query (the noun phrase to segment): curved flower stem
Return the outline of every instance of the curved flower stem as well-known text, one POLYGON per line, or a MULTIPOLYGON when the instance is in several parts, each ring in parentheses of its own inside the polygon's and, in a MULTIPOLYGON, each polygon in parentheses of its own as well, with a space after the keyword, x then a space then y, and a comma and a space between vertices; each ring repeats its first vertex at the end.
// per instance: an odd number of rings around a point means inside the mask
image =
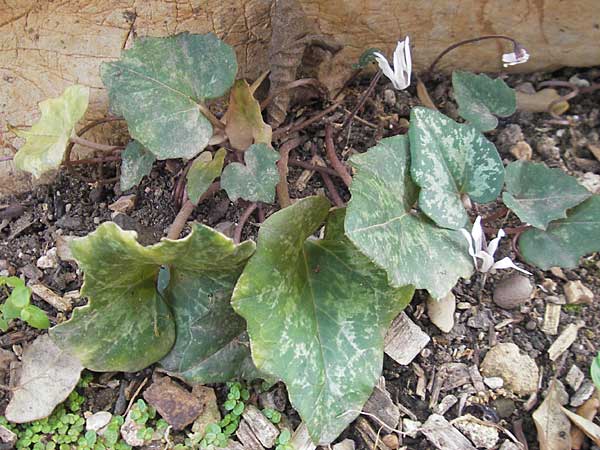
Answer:
MULTIPOLYGON (((197 205, 197 204, 192 203, 188 198, 180 210, 169 228, 167 239, 177 240, 178 239, 189 217, 197 205)), ((198 204, 221 189, 220 188, 220 182, 213 182, 204 194, 199 198, 198 204)))
MULTIPOLYGON (((119 117, 106 117, 92 122, 85 126, 76 133, 78 137, 82 136, 88 131, 99 125, 113 121, 124 120, 123 118, 119 117)), ((71 141, 67 146, 65 151, 64 162, 68 166, 70 162, 70 158, 73 146, 76 144, 71 141)))
POLYGON ((277 162, 277 166, 279 174, 279 181, 276 187, 277 198, 281 209, 291 205, 291 201, 289 196, 289 192, 287 179, 288 169, 289 153, 295 148, 299 146, 302 142, 302 138, 295 138, 290 140, 289 140, 282 144, 279 150, 280 158, 277 162))
POLYGON ((242 233, 244 225, 252 214, 257 208, 258 206, 256 202, 253 202, 246 208, 240 217, 237 225, 235 229, 233 239, 235 244, 239 244, 241 240, 242 233))
POLYGON ((338 192, 336 187, 331 178, 326 172, 319 172, 327 189, 335 206, 339 207, 343 207, 345 204, 338 192))
POLYGON ((9 156, 1 156, 0 158, 0 162, 10 161, 13 160, 13 156, 11 155, 7 155, 9 156))
POLYGON ((264 110, 271 102, 274 98, 283 93, 289 90, 304 86, 312 86, 321 91, 327 91, 324 87, 321 82, 314 78, 303 78, 287 83, 279 89, 272 93, 264 100, 260 104, 261 110, 264 110))
POLYGON ((339 159, 336 153, 333 138, 333 130, 331 125, 327 123, 325 131, 325 144, 327 156, 332 166, 336 171, 342 179, 342 180, 349 188, 352 182, 352 178, 347 169, 339 159))
POLYGON ((442 58, 444 56, 451 51, 463 45, 473 43, 484 40, 493 39, 502 39, 507 40, 511 42, 516 49, 521 45, 517 41, 509 36, 503 35, 486 35, 479 37, 463 40, 451 45, 441 52, 434 60, 429 67, 427 71, 428 74, 431 74, 437 64, 442 58))
POLYGON ((373 78, 370 83, 366 91, 364 91, 359 100, 357 104, 350 114, 345 120, 340 128, 339 133, 340 133, 350 124, 354 117, 360 110, 363 106, 369 96, 375 88, 379 80, 384 73, 379 69, 373 78))

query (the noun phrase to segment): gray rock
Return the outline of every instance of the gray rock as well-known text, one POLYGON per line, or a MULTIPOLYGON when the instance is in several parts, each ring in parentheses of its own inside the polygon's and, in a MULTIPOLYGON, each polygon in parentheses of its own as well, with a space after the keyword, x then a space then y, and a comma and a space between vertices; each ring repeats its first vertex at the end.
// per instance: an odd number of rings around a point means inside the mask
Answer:
POLYGON ((530 299, 533 292, 534 287, 529 278, 520 274, 514 274, 498 282, 493 293, 493 300, 495 304, 504 309, 512 309, 521 305, 530 299))
POLYGON ((576 392, 580 387, 585 378, 584 374, 578 366, 572 365, 567 374, 565 379, 568 385, 576 392))
POLYGON ((396 96, 395 92, 391 89, 385 89, 383 93, 383 99, 385 104, 390 107, 394 107, 396 103, 396 96))
POLYGON ((595 389, 594 385, 590 380, 586 380, 581 386, 574 394, 571 399, 570 405, 574 407, 578 407, 582 405, 585 401, 589 399, 593 393, 595 389))
POLYGON ((499 436, 497 428, 486 425, 478 421, 474 420, 474 417, 467 415, 458 418, 453 421, 453 425, 465 435, 476 447, 486 449, 491 449, 495 447, 499 439, 499 436))
POLYGON ((518 347, 512 343, 500 343, 489 350, 484 359, 480 368, 483 375, 489 377, 494 377, 499 376, 504 380, 506 388, 518 395, 528 395, 536 391, 539 377, 539 370, 534 360, 527 355, 521 354, 518 347))

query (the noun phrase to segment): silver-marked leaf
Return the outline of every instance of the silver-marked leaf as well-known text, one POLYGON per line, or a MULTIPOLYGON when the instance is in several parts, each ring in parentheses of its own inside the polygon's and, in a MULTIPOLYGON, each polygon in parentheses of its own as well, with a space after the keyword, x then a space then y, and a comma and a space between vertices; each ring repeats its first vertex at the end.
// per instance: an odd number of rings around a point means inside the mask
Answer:
POLYGON ((411 286, 398 289, 389 287, 385 273, 370 262, 343 235, 344 210, 336 210, 331 214, 324 240, 310 238, 321 226, 329 214, 329 203, 324 197, 307 197, 269 217, 260 228, 256 253, 249 261, 235 288, 232 300, 233 308, 246 319, 251 342, 252 356, 257 367, 283 380, 286 384, 291 402, 305 423, 314 443, 329 444, 356 418, 372 391, 382 369, 384 335, 393 318, 408 304, 414 291, 411 286))
POLYGON ((346 234, 359 249, 387 272, 390 283, 395 286, 411 284, 420 289, 426 289, 436 298, 441 298, 448 293, 460 277, 466 278, 471 275, 473 268, 465 240, 458 231, 439 228, 424 215, 411 210, 418 196, 418 190, 408 174, 410 162, 408 140, 404 135, 381 140, 379 144, 362 154, 353 156, 349 161, 357 170, 350 190, 352 195, 348 207, 345 223, 346 234))
POLYGON ((269 146, 265 144, 253 144, 244 154, 246 165, 238 163, 230 163, 223 171, 221 178, 221 186, 227 193, 230 199, 234 201, 240 198, 250 201, 257 202, 273 203, 275 193, 275 187, 279 180, 279 176, 276 164, 279 158, 279 154, 269 146))
MULTIPOLYGON (((75 309, 70 320, 54 327, 50 332, 55 343, 81 360, 85 367, 97 371, 137 371, 157 361, 168 353, 176 340, 176 323, 166 299, 169 290, 177 288, 176 279, 169 282, 165 296, 156 288, 160 268, 166 265, 171 271, 184 270, 193 272, 198 279, 223 278, 229 273, 239 273, 242 264, 252 253, 254 246, 250 241, 235 247, 231 240, 210 228, 200 225, 195 225, 190 235, 180 241, 166 240, 152 246, 144 247, 137 242, 135 232, 121 230, 115 223, 107 222, 86 237, 75 239, 71 245, 71 251, 85 273, 84 283, 80 294, 89 298, 89 304, 75 309)), ((221 299, 211 289, 212 285, 205 283, 185 299, 189 305, 199 302, 216 307, 221 299), (205 299, 207 295, 213 299, 213 303, 205 299)))
POLYGON ((502 79, 492 79, 485 74, 478 75, 470 72, 454 71, 452 75, 452 80, 454 95, 459 106, 459 114, 476 128, 482 131, 488 131, 496 128, 498 121, 494 115, 504 117, 512 115, 516 110, 516 94, 502 79))
MULTIPOLYGON (((223 250, 210 254, 202 250, 204 243, 197 238, 188 250, 190 255, 195 255, 193 259, 188 257, 179 264, 174 264, 170 272, 169 288, 164 293, 172 309, 177 327, 177 337, 173 348, 159 363, 170 373, 176 375, 192 383, 208 383, 229 381, 234 378, 249 379, 257 378, 258 373, 251 360, 245 321, 233 311, 230 302, 232 291, 246 261, 254 249, 254 244, 249 241, 235 248, 230 240, 223 239, 223 250)), ((204 239, 210 239, 211 232, 204 232, 204 239)))
POLYGON ((524 260, 544 270, 554 267, 574 268, 578 265, 580 257, 600 250, 600 195, 595 195, 576 207, 567 212, 567 218, 551 222, 545 231, 536 229, 527 230, 519 237, 519 248, 524 260))
POLYGON ((47 171, 58 168, 63 160, 65 151, 77 123, 83 116, 88 107, 89 95, 89 88, 79 85, 67 87, 61 96, 45 100, 39 103, 41 114, 40 120, 28 130, 20 130, 13 127, 9 127, 17 136, 25 138, 27 142, 19 149, 14 158, 15 166, 19 169, 30 173, 37 178, 47 171))
POLYGON ((204 152, 197 157, 190 168, 187 175, 187 182, 186 186, 188 197, 192 203, 197 204, 200 198, 206 191, 214 180, 220 176, 223 166, 226 153, 226 149, 222 148, 218 150, 213 158, 210 152, 204 152))
POLYGON ((205 100, 223 96, 233 84, 237 70, 237 63, 233 49, 212 34, 200 35, 186 33, 165 37, 148 37, 137 40, 132 48, 124 51, 120 60, 102 64, 101 77, 108 90, 112 111, 125 116, 131 136, 156 155, 158 159, 179 158, 191 158, 205 148, 212 134, 212 125, 200 111, 199 104, 205 100))
POLYGON ((155 155, 147 150, 138 141, 131 141, 124 150, 121 155, 122 159, 121 167, 120 186, 123 192, 139 184, 143 177, 149 174, 156 159, 155 155))
POLYGON ((548 223, 554 220, 568 217, 565 211, 581 203, 592 195, 589 191, 578 183, 575 178, 565 174, 562 170, 548 168, 542 163, 535 163, 527 161, 515 161, 507 166, 505 181, 507 190, 503 194, 503 200, 507 207, 514 211, 523 222, 528 223, 537 228, 546 229, 548 223))
POLYGON ((490 142, 477 130, 470 125, 457 123, 437 111, 422 107, 414 107, 411 112, 409 133, 411 158, 411 176, 421 188, 419 199, 419 208, 440 226, 453 229, 464 228, 468 221, 468 217, 461 200, 461 194, 467 194, 475 202, 483 203, 495 200, 502 188, 504 176, 504 168, 495 146, 490 142))

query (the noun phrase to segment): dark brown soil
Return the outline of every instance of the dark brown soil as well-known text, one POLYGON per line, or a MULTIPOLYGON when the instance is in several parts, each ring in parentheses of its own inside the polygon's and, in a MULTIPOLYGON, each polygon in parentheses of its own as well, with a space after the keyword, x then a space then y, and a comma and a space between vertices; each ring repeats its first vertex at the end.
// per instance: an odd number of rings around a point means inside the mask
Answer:
MULTIPOLYGON (((501 272, 488 279, 482 292, 477 276, 469 282, 461 282, 454 290, 458 302, 463 302, 453 330, 446 335, 432 325, 426 315, 424 294, 418 293, 407 310, 408 315, 432 337, 431 343, 414 361, 424 372, 429 382, 446 363, 462 363, 477 367, 494 342, 513 342, 535 359, 544 373, 537 401, 525 409, 527 398, 463 394, 467 400, 461 412, 496 421, 512 431, 515 421, 521 420, 531 450, 539 447, 530 414, 539 404, 541 395, 553 377, 563 380, 571 364, 576 364, 587 373, 591 360, 600 345, 599 331, 600 303, 562 308, 560 331, 568 324, 582 320, 587 325, 580 331, 579 338, 556 364, 548 360, 547 349, 555 339, 540 330, 547 296, 562 295, 565 280, 581 280, 600 299, 600 258, 598 254, 585 258, 577 270, 565 270, 563 279, 520 262, 510 248, 510 239, 505 239, 500 251, 502 256, 509 255, 533 274, 538 287, 534 298, 518 308, 508 311, 500 308, 491 301, 494 285, 509 274, 501 272), (557 283, 553 293, 541 287, 547 278, 557 283), (510 323, 497 330, 496 325, 510 318, 510 323)), ((24 276, 28 280, 40 281, 59 294, 78 289, 82 280, 75 263, 62 261, 53 269, 40 270, 36 266, 36 260, 54 246, 58 235, 82 236, 95 229, 98 224, 111 219, 110 204, 123 194, 117 184, 97 185, 87 183, 65 170, 60 172, 55 182, 24 195, 0 199, 0 206, 22 207, 22 213, 13 218, 0 217, 0 271, 24 276)), ((600 90, 593 94, 575 98, 565 116, 572 120, 572 125, 555 124, 549 114, 519 112, 501 121, 497 129, 486 135, 496 143, 504 162, 515 160, 508 150, 518 139, 519 130, 533 149, 533 158, 577 176, 587 172, 600 174, 600 164, 586 148, 587 143, 600 142, 600 90)), ((351 125, 338 136, 336 147, 344 160, 355 152, 364 152, 381 138, 405 132, 404 119, 408 119, 410 108, 419 104, 413 86, 404 92, 385 92, 392 87, 382 80, 376 91, 351 125)), ((154 243, 164 236, 178 209, 172 194, 181 169, 179 164, 159 163, 138 187, 128 192, 137 194, 134 210, 113 219, 124 228, 137 230, 142 244, 154 243)), ((414 366, 400 367, 386 356, 383 372, 393 400, 401 403, 423 422, 430 414, 430 391, 423 400, 415 394, 417 379, 414 366)), ((197 207, 192 218, 208 225, 227 228, 228 223, 235 224, 247 204, 230 202, 223 191, 197 207)), ((87 388, 86 393, 92 410, 114 409, 119 397, 119 384, 142 379, 150 373, 146 371, 138 374, 114 375, 114 379, 122 381, 112 388, 87 388)), ((568 69, 553 73, 508 76, 507 83, 515 87, 551 79, 567 80, 574 74, 589 81, 599 77, 600 68, 584 70, 568 69)), ((320 121, 299 133, 307 142, 292 152, 291 157, 308 161, 314 152, 326 159, 324 151, 324 122, 320 121)), ((428 89, 436 105, 450 117, 457 118, 448 77, 440 76, 428 81, 428 89)), ((297 198, 320 192, 328 193, 319 174, 313 175, 304 188, 295 184, 303 169, 290 166, 290 196, 297 198)), ((39 332, 17 322, 0 339, 0 347, 9 350, 32 341, 39 332)), ((328 103, 318 101, 298 106, 290 115, 292 121, 309 116, 327 107, 328 103)), ((366 87, 364 82, 350 87, 344 107, 350 111, 366 87)), ((419 434, 416 439, 404 438, 404 444, 410 449, 430 449, 432 445, 419 434)), ((254 215, 245 226, 243 237, 255 238, 259 219, 254 215)), ((34 303, 46 310, 54 323, 62 315, 34 296, 34 303)), ((354 438, 358 448, 366 448, 352 425, 342 436, 354 438)), ((469 384, 443 392, 439 398, 452 393, 458 398, 469 389, 469 384)), ((117 169, 108 162, 101 172, 102 179, 114 177, 117 169)), ((328 116, 328 120, 340 124, 347 114, 339 109, 328 116)), ((345 201, 350 195, 339 179, 334 178, 339 193, 345 201)), ((98 169, 76 169, 79 175, 99 177, 98 169)), ((459 415, 457 404, 444 415, 449 421, 459 415)), ((266 216, 277 210, 276 205, 263 205, 266 216)), ((4 391, 0 390, 0 414, 5 404, 4 391)), ((490 211, 495 208, 492 204, 483 210, 490 211)))

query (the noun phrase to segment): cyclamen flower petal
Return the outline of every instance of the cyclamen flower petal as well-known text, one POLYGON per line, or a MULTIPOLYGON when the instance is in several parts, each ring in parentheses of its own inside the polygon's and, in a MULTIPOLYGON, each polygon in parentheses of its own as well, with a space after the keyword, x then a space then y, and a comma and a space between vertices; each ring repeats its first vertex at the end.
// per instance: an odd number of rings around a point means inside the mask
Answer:
POLYGON ((511 53, 507 53, 502 55, 502 61, 504 67, 521 64, 527 62, 530 56, 526 49, 522 47, 511 53))
POLYGON ((412 63, 409 44, 409 38, 408 35, 404 41, 399 41, 393 55, 393 59, 394 67, 392 68, 385 56, 378 52, 372 53, 377 61, 380 68, 386 77, 389 78, 395 88, 399 90, 405 90, 410 84, 410 79, 412 67, 412 63))
POLYGON ((481 217, 477 216, 470 233, 465 229, 459 230, 467 241, 469 254, 473 259, 474 266, 479 272, 486 273, 491 270, 513 268, 530 275, 531 274, 515 265, 508 256, 499 261, 494 262, 494 255, 498 247, 500 240, 505 236, 505 232, 501 228, 498 232, 496 237, 487 245, 481 224, 481 217))

